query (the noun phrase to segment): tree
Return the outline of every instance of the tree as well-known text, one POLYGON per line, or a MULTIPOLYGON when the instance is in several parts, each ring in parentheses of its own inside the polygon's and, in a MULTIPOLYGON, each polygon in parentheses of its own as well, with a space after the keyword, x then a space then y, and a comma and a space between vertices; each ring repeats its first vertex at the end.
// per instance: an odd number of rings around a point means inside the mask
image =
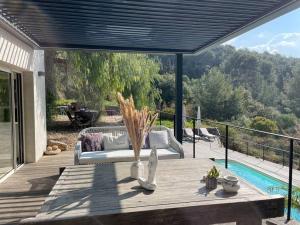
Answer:
POLYGON ((156 103, 160 100, 159 90, 155 86, 155 79, 159 72, 159 63, 155 60, 150 58, 143 54, 123 54, 125 53, 117 55, 119 56, 119 60, 113 63, 112 66, 115 67, 117 66, 117 70, 116 75, 119 74, 128 79, 124 82, 125 86, 121 90, 126 98, 132 95, 137 108, 141 108, 143 106, 148 106, 154 108, 156 103))
POLYGON ((76 95, 76 98, 80 103, 90 107, 101 109, 103 105, 104 100, 110 91, 121 88, 122 82, 123 77, 115 76, 114 77, 112 73, 114 69, 110 67, 110 61, 112 61, 114 57, 112 53, 102 52, 73 51, 69 51, 67 57, 68 62, 73 68, 72 74, 69 74, 72 83, 71 87, 76 95))
MULTIPOLYGON (((165 74, 158 77, 157 76, 156 83, 156 88, 160 90, 160 94, 162 102, 161 103, 166 106, 169 107, 173 104, 175 103, 175 74, 165 74)), ((185 103, 189 103, 191 100, 191 82, 188 76, 184 75, 183 76, 183 96, 185 103)))
POLYGON ((227 120, 239 115, 243 111, 243 107, 244 95, 242 89, 234 89, 226 75, 220 72, 217 68, 213 68, 199 80, 197 80, 193 88, 194 97, 195 101, 195 106, 200 104, 203 116, 207 118, 219 120, 227 120))
MULTIPOLYGON (((242 87, 250 93, 251 97, 257 103, 262 103, 264 108, 265 106, 274 108, 282 113, 293 113, 295 106, 294 102, 290 102, 290 96, 288 96, 289 82, 295 75, 295 68, 300 65, 300 59, 297 58, 285 57, 278 54, 271 54, 266 52, 260 53, 243 49, 236 50, 234 47, 226 45, 227 46, 220 46, 201 53, 195 56, 188 56, 184 57, 184 73, 191 79, 199 79, 212 68, 218 68, 222 73, 226 74, 234 88, 242 87)), ((154 56, 161 61, 161 74, 174 73, 175 65, 175 56, 165 55, 163 56, 154 56)))
POLYGON ((290 102, 290 107, 297 116, 300 117, 300 91, 299 93, 300 85, 300 64, 293 69, 293 77, 288 84, 288 95, 290 102))
POLYGON ((262 131, 275 133, 278 132, 278 128, 276 122, 266 118, 264 117, 258 116, 254 118, 251 124, 251 126, 253 129, 260 130, 262 131))
MULTIPOLYGON (((64 61, 62 68, 59 63, 56 63, 54 69, 49 70, 53 75, 55 79, 49 80, 56 85, 49 85, 54 96, 60 96, 75 99, 82 104, 91 108, 102 109, 104 100, 109 97, 111 99, 118 91, 123 93, 126 97, 132 95, 136 103, 137 109, 143 105, 155 106, 155 101, 159 96, 159 92, 153 87, 154 77, 157 76, 159 69, 159 63, 144 54, 114 53, 101 51, 61 51, 55 53, 56 61, 64 61)), ((48 61, 52 64, 54 60, 48 61)))

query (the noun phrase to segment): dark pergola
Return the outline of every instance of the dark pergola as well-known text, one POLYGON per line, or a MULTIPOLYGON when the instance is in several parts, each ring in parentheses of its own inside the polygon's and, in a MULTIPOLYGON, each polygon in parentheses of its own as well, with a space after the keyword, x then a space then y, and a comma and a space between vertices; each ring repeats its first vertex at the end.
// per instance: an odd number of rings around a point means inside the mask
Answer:
POLYGON ((36 48, 52 48, 127 51, 134 51, 148 53, 171 53, 177 55, 176 82, 176 129, 175 133, 178 140, 182 142, 182 74, 183 54, 191 54, 202 51, 210 47, 224 42, 266 22, 271 20, 300 6, 300 0, 163 0, 62 0, 0 0, 0 11, 1 17, 0 22, 12 25, 7 29, 12 29, 17 36, 36 48))

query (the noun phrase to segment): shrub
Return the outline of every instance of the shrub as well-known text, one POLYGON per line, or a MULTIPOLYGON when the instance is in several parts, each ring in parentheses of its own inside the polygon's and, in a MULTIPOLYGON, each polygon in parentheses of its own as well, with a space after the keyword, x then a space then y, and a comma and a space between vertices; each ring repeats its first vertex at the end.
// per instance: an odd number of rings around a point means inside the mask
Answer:
MULTIPOLYGON (((167 120, 162 120, 161 123, 161 125, 171 129, 175 128, 174 127, 173 121, 167 120)), ((158 121, 157 119, 155 123, 156 125, 157 127, 160 123, 159 119, 158 121)))
POLYGON ((76 100, 72 99, 57 99, 56 101, 55 99, 54 105, 57 106, 65 105, 69 105, 73 102, 76 102, 76 100))
POLYGON ((268 119, 264 117, 258 116, 257 116, 252 120, 251 127, 251 128, 262 131, 276 133, 274 132, 278 132, 278 128, 276 122, 272 120, 268 119))
POLYGON ((243 115, 240 117, 235 121, 233 122, 235 123, 239 126, 246 127, 250 127, 251 123, 252 122, 250 118, 244 115, 243 115))
POLYGON ((51 92, 47 91, 46 96, 46 103, 47 101, 46 108, 46 117, 47 123, 51 121, 52 119, 52 117, 54 113, 53 114, 53 109, 55 105, 56 98, 55 97, 51 92))
POLYGON ((166 107, 168 108, 163 109, 160 114, 159 116, 161 116, 161 119, 164 120, 173 120, 173 117, 175 113, 175 109, 170 107, 166 107))
POLYGON ((276 119, 278 126, 282 129, 286 129, 294 127, 297 123, 297 117, 293 114, 283 114, 279 115, 276 119))

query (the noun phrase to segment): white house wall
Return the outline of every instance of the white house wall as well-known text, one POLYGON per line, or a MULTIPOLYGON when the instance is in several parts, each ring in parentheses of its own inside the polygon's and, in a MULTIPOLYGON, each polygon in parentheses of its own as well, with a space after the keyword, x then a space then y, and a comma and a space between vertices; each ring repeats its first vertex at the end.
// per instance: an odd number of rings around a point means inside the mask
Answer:
POLYGON ((36 50, 16 37, 0 26, 0 69, 4 69, 8 71, 22 73, 23 81, 24 116, 24 122, 25 156, 25 162, 36 162, 43 154, 46 148, 47 139, 46 126, 46 109, 45 86, 45 76, 38 76, 38 72, 44 72, 44 50, 36 50))
POLYGON ((34 95, 35 127, 35 150, 36 148, 35 155, 35 161, 42 157, 43 153, 46 149, 47 142, 46 123, 46 107, 45 84, 45 75, 38 76, 38 72, 45 72, 44 61, 44 50, 34 50, 33 61, 33 65, 34 89, 34 95))

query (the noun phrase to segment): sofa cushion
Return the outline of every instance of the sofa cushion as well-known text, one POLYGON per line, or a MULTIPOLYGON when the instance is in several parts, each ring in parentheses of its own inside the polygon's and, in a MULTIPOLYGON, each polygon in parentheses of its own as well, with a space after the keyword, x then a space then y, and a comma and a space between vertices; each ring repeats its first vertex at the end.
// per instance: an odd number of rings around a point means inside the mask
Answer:
MULTIPOLYGON (((149 135, 147 132, 144 136, 143 142, 142 145, 142 149, 146 149, 150 148, 149 139, 149 135)), ((128 136, 129 144, 129 149, 133 149, 132 146, 132 144, 130 139, 128 136)))
POLYGON ((84 134, 81 136, 82 146, 82 150, 83 152, 88 151, 101 151, 101 145, 103 137, 102 133, 100 132, 96 133, 88 133, 84 134))
POLYGON ((149 149, 150 147, 149 133, 146 133, 144 137, 144 141, 143 146, 144 149, 149 149))
MULTIPOLYGON (((93 164, 102 163, 121 162, 125 162, 134 161, 134 154, 133 150, 125 149, 121 149, 119 150, 114 150, 95 152, 82 152, 79 158, 79 163, 82 164, 93 164)), ((163 159, 178 159, 180 158, 180 154, 173 149, 171 148, 167 148, 169 149, 157 149, 157 151, 158 159, 162 160, 163 159)), ((151 149, 142 149, 140 153, 141 160, 148 160, 151 152, 151 149)))
POLYGON ((169 147, 169 145, 168 134, 166 130, 162 130, 164 131, 151 131, 149 134, 150 149, 151 148, 156 147, 158 149, 165 149, 169 147))
POLYGON ((129 149, 129 143, 128 139, 127 134, 122 134, 124 135, 116 136, 104 136, 103 139, 104 150, 112 150, 125 149, 129 149))

